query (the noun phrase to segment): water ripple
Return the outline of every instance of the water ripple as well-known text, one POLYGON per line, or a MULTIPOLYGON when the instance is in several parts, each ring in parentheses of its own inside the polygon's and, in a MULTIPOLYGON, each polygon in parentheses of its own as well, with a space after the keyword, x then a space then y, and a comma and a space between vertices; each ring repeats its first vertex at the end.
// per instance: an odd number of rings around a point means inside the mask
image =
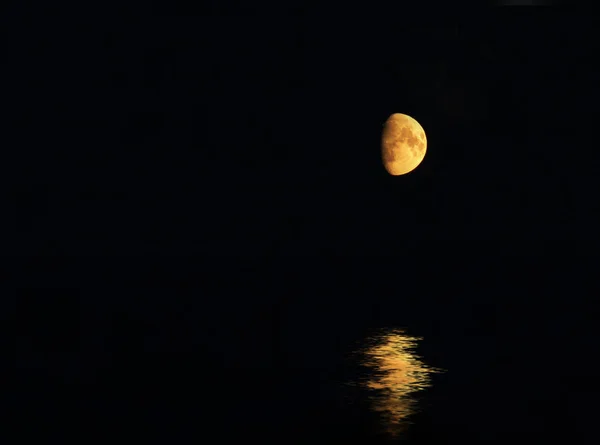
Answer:
POLYGON ((402 329, 388 329, 378 333, 367 339, 367 345, 359 351, 361 364, 369 370, 369 376, 359 383, 363 387, 369 392, 372 409, 381 415, 384 431, 395 438, 402 433, 410 423, 408 418, 416 412, 418 402, 415 393, 431 386, 430 374, 443 371, 427 366, 415 352, 418 342, 423 338, 407 335, 402 329))

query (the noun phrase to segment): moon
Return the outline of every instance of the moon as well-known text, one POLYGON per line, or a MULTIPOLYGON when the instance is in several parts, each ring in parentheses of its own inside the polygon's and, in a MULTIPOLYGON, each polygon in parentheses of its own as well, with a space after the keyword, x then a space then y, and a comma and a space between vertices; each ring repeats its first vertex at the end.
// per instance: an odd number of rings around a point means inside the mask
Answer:
POLYGON ((384 125, 382 136, 382 158, 384 166, 388 173, 394 176, 403 175, 412 171, 421 163, 425 156, 426 152, 427 142, 425 132, 419 123, 413 118, 407 115, 399 113, 394 113, 387 120, 384 125))

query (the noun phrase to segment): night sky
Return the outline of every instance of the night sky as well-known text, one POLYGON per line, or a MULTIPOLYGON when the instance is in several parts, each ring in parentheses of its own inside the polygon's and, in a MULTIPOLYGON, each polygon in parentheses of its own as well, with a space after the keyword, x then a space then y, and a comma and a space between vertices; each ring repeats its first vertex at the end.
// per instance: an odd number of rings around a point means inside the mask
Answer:
POLYGON ((424 338, 421 351, 426 361, 449 371, 438 377, 410 434, 411 443, 503 443, 518 437, 592 443, 595 407, 596 296, 599 157, 596 146, 598 75, 592 27, 583 17, 549 20, 524 16, 457 22, 444 27, 304 18, 282 21, 235 18, 144 19, 64 26, 50 20, 7 23, 8 149, 10 160, 3 174, 17 211, 16 297, 4 300, 5 312, 17 325, 18 414, 52 434, 107 439, 126 436, 138 443, 197 442, 216 432, 216 443, 264 442, 271 443, 375 443, 377 419, 360 395, 344 392, 338 384, 359 372, 349 355, 373 329, 399 325, 424 338), (407 176, 391 177, 382 166, 380 152, 382 125, 396 111, 416 118, 428 136, 427 154, 422 164, 407 176))

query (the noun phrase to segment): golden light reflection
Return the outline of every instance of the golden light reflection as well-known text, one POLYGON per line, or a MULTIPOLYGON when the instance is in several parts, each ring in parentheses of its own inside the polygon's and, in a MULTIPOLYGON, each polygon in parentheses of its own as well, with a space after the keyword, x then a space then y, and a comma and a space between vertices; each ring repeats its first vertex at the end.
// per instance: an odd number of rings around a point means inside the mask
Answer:
POLYGON ((373 409, 382 415, 386 432, 394 437, 403 432, 409 423, 407 418, 416 412, 416 401, 414 393, 431 386, 429 374, 441 371, 425 365, 415 351, 418 341, 423 338, 408 336, 402 330, 394 329, 375 336, 369 339, 371 345, 363 350, 363 364, 371 369, 371 378, 363 384, 375 393, 372 399, 373 409))

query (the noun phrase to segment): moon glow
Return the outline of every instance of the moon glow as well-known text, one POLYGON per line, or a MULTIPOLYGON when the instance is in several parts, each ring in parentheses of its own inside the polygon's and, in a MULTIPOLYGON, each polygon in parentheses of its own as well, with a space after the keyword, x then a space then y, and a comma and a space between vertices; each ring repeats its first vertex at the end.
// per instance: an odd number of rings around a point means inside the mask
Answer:
POLYGON ((410 116, 399 113, 394 113, 389 117, 385 123, 382 135, 382 144, 381 144, 383 164, 388 173, 395 176, 408 173, 415 169, 422 161, 426 155, 427 142, 424 130, 418 122, 410 116))

